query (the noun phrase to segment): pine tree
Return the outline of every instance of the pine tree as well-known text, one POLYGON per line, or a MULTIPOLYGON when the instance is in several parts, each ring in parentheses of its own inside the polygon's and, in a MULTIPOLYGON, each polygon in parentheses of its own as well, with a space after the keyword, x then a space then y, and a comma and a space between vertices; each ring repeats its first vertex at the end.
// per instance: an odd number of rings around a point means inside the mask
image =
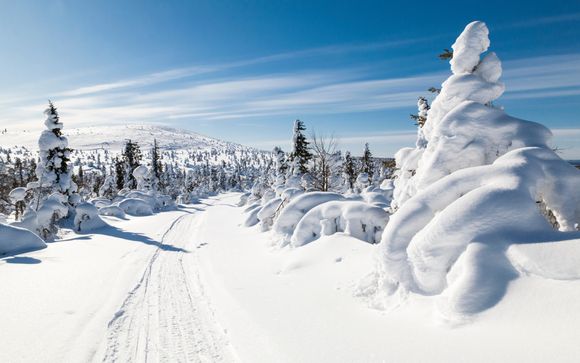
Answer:
POLYGON ((124 188, 125 180, 125 164, 122 158, 118 157, 114 157, 115 180, 116 187, 119 191, 120 190, 124 188))
POLYGON ((159 151, 159 147, 155 138, 153 146, 151 153, 151 166, 152 182, 152 186, 154 190, 164 190, 164 184, 163 186, 161 175, 162 177, 163 167, 161 161, 161 157, 159 151))
POLYGON ((344 172, 348 185, 349 189, 353 189, 356 181, 357 173, 356 173, 354 161, 349 151, 346 151, 345 156, 344 168, 344 172))
POLYGON ((362 165, 361 172, 369 174, 368 175, 370 180, 371 178, 371 181, 373 176, 374 170, 374 164, 372 154, 370 150, 369 145, 370 144, 366 143, 362 159, 362 165))
POLYGON ((76 191, 76 186, 72 183, 69 167, 70 156, 72 149, 68 147, 68 140, 62 134, 61 130, 63 126, 61 122, 56 108, 49 99, 49 105, 45 112, 46 116, 45 125, 48 129, 43 131, 39 139, 40 163, 37 167, 36 173, 39 180, 40 187, 47 189, 48 193, 56 192, 60 192, 65 195, 69 196, 72 192, 76 191))
POLYGON ((140 164, 142 157, 141 151, 139 145, 135 142, 133 142, 129 139, 126 144, 124 149, 123 156, 123 160, 125 164, 124 181, 124 186, 128 188, 133 189, 137 188, 137 182, 134 176, 133 177, 133 172, 140 164))
POLYGON ((308 162, 312 159, 312 155, 309 148, 309 143, 303 133, 306 129, 303 122, 297 119, 294 124, 293 147, 293 151, 291 155, 291 159, 293 163, 293 174, 304 174, 308 172, 308 162))

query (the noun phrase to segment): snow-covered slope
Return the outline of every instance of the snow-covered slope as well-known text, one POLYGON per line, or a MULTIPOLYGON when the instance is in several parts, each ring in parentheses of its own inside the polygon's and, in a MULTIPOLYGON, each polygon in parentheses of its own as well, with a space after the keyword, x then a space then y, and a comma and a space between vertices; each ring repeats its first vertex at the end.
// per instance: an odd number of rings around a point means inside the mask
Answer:
MULTIPOLYGON (((118 126, 107 126, 76 128, 65 128, 62 133, 68 138, 70 147, 77 150, 107 149, 114 151, 120 150, 128 139, 136 141, 143 147, 150 148, 155 138, 160 147, 167 150, 177 150, 186 149, 190 150, 219 149, 238 150, 243 148, 241 145, 212 138, 190 131, 155 125, 120 125, 118 126)), ((0 135, 0 147, 22 146, 32 150, 37 149, 40 132, 34 131, 8 131, 0 135)))

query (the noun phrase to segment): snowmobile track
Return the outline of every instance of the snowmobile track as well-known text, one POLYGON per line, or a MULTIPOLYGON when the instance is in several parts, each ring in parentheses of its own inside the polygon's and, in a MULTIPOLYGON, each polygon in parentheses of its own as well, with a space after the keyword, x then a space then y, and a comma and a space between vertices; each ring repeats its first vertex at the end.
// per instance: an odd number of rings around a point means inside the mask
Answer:
POLYGON ((199 274, 197 250, 195 242, 191 240, 199 212, 181 216, 174 221, 161 239, 162 244, 185 249, 174 251, 158 248, 152 256, 140 280, 127 297, 109 323, 103 360, 105 362, 224 362, 235 361, 229 344, 224 333, 215 320, 211 304, 205 293, 199 274))

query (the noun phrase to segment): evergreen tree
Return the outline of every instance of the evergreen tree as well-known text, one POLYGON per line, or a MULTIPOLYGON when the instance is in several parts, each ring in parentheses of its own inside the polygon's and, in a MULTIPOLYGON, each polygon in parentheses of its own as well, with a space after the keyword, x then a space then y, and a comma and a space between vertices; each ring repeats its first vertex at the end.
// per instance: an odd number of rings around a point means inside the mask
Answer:
POLYGON ((55 192, 60 192, 65 195, 69 195, 76 190, 76 186, 72 182, 69 167, 70 156, 72 149, 68 147, 68 140, 62 134, 63 125, 60 121, 60 119, 56 108, 50 100, 49 105, 45 112, 46 116, 45 125, 48 129, 43 131, 39 139, 40 164, 37 167, 36 173, 39 181, 40 187, 47 190, 48 194, 55 192))
POLYGON ((133 177, 133 172, 140 164, 142 157, 141 151, 139 145, 135 142, 133 142, 129 139, 126 144, 123 153, 123 160, 125 164, 124 181, 124 187, 132 189, 137 189, 137 182, 134 176, 133 177))
POLYGON ((362 167, 361 172, 369 174, 368 175, 370 180, 371 179, 372 179, 374 171, 374 164, 372 154, 370 150, 369 145, 370 144, 366 143, 363 155, 361 162, 362 162, 362 167))
POLYGON ((159 147, 155 138, 153 146, 151 153, 151 166, 152 182, 152 186, 154 190, 163 190, 164 186, 162 182, 162 177, 163 167, 161 161, 161 156, 159 152, 159 147))
POLYGON ((291 159, 293 163, 293 174, 304 174, 308 172, 308 162, 312 159, 312 155, 309 148, 309 143, 303 133, 306 129, 304 123, 300 120, 297 119, 294 124, 293 146, 293 150, 291 155, 291 159))
POLYGON ((345 155, 344 170, 345 177, 348 184, 349 189, 353 189, 356 181, 357 175, 355 168, 354 160, 353 159, 350 152, 346 151, 345 155))
POLYGON ((124 188, 125 180, 125 164, 122 158, 118 157, 114 157, 115 180, 116 187, 119 191, 120 190, 124 188))

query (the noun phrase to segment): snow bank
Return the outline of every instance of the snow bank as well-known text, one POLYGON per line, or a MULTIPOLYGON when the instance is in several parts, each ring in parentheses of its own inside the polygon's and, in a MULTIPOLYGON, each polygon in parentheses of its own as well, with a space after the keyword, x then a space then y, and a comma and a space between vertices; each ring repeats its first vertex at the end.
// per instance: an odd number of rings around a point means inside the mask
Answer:
POLYGON ((143 216, 152 215, 154 212, 152 207, 150 203, 142 199, 136 198, 127 198, 118 203, 117 206, 125 213, 134 216, 143 216))
POLYGON ((283 201, 281 197, 277 197, 268 201, 257 213, 257 217, 260 221, 262 230, 265 231, 270 229, 273 223, 274 218, 278 211, 283 201))
POLYGON ((8 225, 6 224, 0 223, 0 256, 3 255, 12 254, 34 250, 45 248, 46 246, 45 242, 39 237, 37 235, 26 229, 8 225))
POLYGON ((125 218, 125 213, 123 209, 116 205, 110 205, 112 206, 108 206, 100 207, 98 211, 100 215, 107 216, 111 216, 119 218, 125 218))
POLYGON ((331 235, 338 232, 342 232, 358 239, 371 243, 379 243, 382 232, 388 220, 388 213, 381 208, 358 201, 331 201, 318 205, 307 212, 297 225, 295 230, 291 238, 291 244, 295 247, 301 246, 311 242, 324 235, 331 235))
POLYGON ((283 243, 286 243, 291 237, 298 223, 307 212, 318 205, 331 201, 343 200, 346 198, 339 193, 317 192, 312 192, 300 195, 294 198, 280 213, 273 226, 273 230, 277 233, 281 235, 283 239, 283 243))
POLYGON ((92 204, 88 203, 82 203, 76 206, 75 211, 76 211, 74 221, 75 230, 78 232, 87 232, 108 225, 100 218, 98 209, 92 204))

